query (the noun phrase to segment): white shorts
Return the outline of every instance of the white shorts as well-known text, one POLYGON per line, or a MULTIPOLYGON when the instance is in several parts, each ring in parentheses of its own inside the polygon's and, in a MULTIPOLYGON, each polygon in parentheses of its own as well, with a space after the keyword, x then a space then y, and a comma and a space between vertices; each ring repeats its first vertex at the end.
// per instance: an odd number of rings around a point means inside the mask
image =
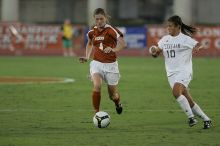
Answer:
POLYGON ((186 72, 177 72, 179 73, 175 73, 169 76, 168 77, 168 81, 170 85, 171 88, 173 89, 174 84, 178 82, 179 83, 183 84, 187 89, 190 82, 192 79, 192 73, 186 72))
POLYGON ((109 85, 117 85, 120 78, 120 74, 119 72, 118 65, 117 61, 112 63, 102 63, 98 61, 93 60, 92 62, 91 60, 90 67, 90 73, 91 77, 94 73, 96 73, 100 74, 105 82, 109 85))

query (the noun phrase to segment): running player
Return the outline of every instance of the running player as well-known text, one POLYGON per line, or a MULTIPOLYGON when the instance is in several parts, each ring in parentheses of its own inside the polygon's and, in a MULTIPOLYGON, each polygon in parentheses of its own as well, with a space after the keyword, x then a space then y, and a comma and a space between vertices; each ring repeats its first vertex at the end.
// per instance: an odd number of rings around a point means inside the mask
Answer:
POLYGON ((188 122, 190 127, 196 125, 197 121, 194 116, 194 114, 202 118, 204 122, 204 129, 210 128, 211 124, 211 120, 193 100, 192 96, 191 96, 187 87, 192 79, 192 53, 198 51, 204 47, 195 40, 190 37, 198 30, 196 28, 189 26, 183 23, 180 17, 175 15, 168 19, 167 28, 169 35, 164 36, 158 43, 158 46, 154 46, 150 47, 149 51, 153 57, 157 57, 162 51, 165 59, 165 66, 169 83, 172 89, 173 96, 175 97, 180 106, 186 114, 189 120, 188 122))
POLYGON ((108 24, 108 19, 109 17, 103 8, 96 8, 93 15, 95 20, 95 26, 87 33, 88 40, 86 48, 86 56, 79 58, 81 63, 87 62, 91 55, 93 49, 94 52, 93 59, 90 63, 90 72, 93 83, 92 101, 95 112, 97 112, 100 110, 101 90, 102 81, 104 80, 107 84, 108 91, 109 97, 115 104, 117 113, 120 114, 122 113, 122 105, 120 102, 120 95, 117 88, 118 83, 120 76, 117 59, 116 53, 124 48, 125 48, 126 44, 123 38, 123 34, 117 29, 108 24))

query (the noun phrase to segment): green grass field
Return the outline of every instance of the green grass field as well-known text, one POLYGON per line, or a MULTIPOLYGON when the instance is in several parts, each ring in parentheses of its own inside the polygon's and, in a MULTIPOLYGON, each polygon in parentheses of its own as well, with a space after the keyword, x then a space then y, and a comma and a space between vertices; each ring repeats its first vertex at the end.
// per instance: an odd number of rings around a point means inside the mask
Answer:
POLYGON ((111 117, 111 123, 108 128, 100 129, 94 127, 92 121, 93 114, 91 102, 91 97, 92 83, 86 78, 89 71, 89 64, 79 64, 77 59, 60 57, 0 57, 0 76, 57 77, 66 77, 75 79, 75 83, 61 84, 26 84, 12 85, 0 84, 0 146, 220 146, 220 99, 219 95, 220 91, 220 59, 216 58, 194 58, 194 78, 190 85, 191 93, 195 100, 213 120, 213 128, 206 130, 202 130, 203 123, 200 119, 196 126, 190 128, 187 124, 187 118, 178 105, 173 97, 165 75, 164 62, 162 58, 157 59, 140 57, 122 57, 119 59, 120 71, 122 76, 120 81, 119 88, 124 108, 123 115, 117 115, 115 111, 114 105, 108 98, 105 84, 103 85, 102 94, 101 109, 108 112, 111 117))

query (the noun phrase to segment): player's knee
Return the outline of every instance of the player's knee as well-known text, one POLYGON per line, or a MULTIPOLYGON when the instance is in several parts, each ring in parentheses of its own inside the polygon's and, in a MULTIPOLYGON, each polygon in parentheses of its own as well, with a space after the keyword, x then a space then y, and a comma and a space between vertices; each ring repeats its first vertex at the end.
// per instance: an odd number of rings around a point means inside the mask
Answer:
POLYGON ((172 91, 173 96, 177 99, 181 94, 181 92, 180 92, 176 89, 174 88, 172 91))
POLYGON ((93 88, 94 91, 100 92, 101 90, 101 85, 99 85, 95 84, 93 88))
POLYGON ((177 83, 175 83, 172 91, 173 96, 177 99, 179 96, 183 94, 184 88, 182 85, 183 84, 177 83))

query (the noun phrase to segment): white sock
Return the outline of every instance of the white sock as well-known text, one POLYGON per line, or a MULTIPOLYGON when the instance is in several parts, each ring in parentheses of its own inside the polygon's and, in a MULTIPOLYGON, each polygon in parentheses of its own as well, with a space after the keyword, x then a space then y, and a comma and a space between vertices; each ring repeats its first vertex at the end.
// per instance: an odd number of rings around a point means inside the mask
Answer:
POLYGON ((176 99, 183 111, 184 111, 188 118, 190 118, 194 117, 192 110, 190 107, 189 103, 188 102, 188 101, 184 95, 181 95, 176 99))
POLYGON ((196 103, 195 104, 192 108, 193 113, 197 115, 203 119, 205 121, 209 121, 210 119, 202 110, 196 103))

